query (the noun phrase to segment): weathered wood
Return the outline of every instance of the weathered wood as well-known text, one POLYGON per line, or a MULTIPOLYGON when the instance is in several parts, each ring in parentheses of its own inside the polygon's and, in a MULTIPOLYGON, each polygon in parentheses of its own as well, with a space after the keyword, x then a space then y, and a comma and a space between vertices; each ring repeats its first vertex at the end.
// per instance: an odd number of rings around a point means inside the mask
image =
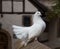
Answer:
POLYGON ((23 46, 19 44, 19 40, 16 44, 17 48, 16 46, 16 49, 52 49, 47 46, 43 44, 38 42, 39 41, 35 41, 33 42, 28 44, 27 46, 23 47, 21 47, 23 46))

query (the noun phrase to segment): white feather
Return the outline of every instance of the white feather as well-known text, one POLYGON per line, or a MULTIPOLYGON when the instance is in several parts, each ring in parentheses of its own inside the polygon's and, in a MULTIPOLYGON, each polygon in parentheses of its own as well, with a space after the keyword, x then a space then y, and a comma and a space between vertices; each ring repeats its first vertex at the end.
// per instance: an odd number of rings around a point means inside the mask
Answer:
POLYGON ((13 25, 12 24, 13 31, 17 37, 17 38, 21 39, 24 43, 24 45, 28 45, 26 44, 31 40, 29 39, 37 37, 45 30, 46 26, 46 25, 42 18, 39 16, 41 16, 41 12, 37 11, 33 16, 33 25, 29 27, 24 27, 13 25))

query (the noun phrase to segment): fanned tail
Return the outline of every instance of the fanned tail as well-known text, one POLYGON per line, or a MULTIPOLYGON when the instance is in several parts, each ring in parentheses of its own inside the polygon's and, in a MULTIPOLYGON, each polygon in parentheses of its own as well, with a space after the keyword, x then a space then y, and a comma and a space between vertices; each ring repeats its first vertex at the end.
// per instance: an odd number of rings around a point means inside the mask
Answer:
POLYGON ((28 34, 27 32, 28 31, 23 28, 25 27, 15 26, 17 25, 12 25, 13 31, 17 38, 19 39, 26 38, 28 34))

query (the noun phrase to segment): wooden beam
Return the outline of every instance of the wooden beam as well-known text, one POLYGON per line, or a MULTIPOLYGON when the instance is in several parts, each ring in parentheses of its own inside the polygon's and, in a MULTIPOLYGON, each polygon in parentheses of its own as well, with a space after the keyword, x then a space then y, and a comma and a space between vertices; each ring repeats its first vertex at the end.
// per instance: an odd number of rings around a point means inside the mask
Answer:
POLYGON ((25 12, 25 0, 23 0, 23 12, 25 12))
POLYGON ((40 1, 34 0, 27 0, 30 2, 40 11, 43 13, 47 11, 48 10, 47 7, 46 7, 39 2, 40 1))
POLYGON ((34 14, 36 12, 12 12, 14 13, 10 12, 3 12, 1 13, 0 11, 0 14, 34 14))

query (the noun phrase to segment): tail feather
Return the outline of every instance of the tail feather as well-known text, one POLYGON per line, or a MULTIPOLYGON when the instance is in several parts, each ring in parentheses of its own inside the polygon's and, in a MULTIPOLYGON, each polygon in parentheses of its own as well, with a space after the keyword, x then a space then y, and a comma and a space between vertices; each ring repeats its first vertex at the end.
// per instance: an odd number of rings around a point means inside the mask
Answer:
POLYGON ((17 38, 22 40, 23 41, 28 37, 28 33, 26 32, 21 32, 17 31, 15 32, 14 32, 17 38))
POLYGON ((13 30, 13 31, 17 38, 20 39, 27 38, 27 33, 28 35, 27 31, 28 32, 27 28, 22 27, 14 25, 12 26, 13 30))

